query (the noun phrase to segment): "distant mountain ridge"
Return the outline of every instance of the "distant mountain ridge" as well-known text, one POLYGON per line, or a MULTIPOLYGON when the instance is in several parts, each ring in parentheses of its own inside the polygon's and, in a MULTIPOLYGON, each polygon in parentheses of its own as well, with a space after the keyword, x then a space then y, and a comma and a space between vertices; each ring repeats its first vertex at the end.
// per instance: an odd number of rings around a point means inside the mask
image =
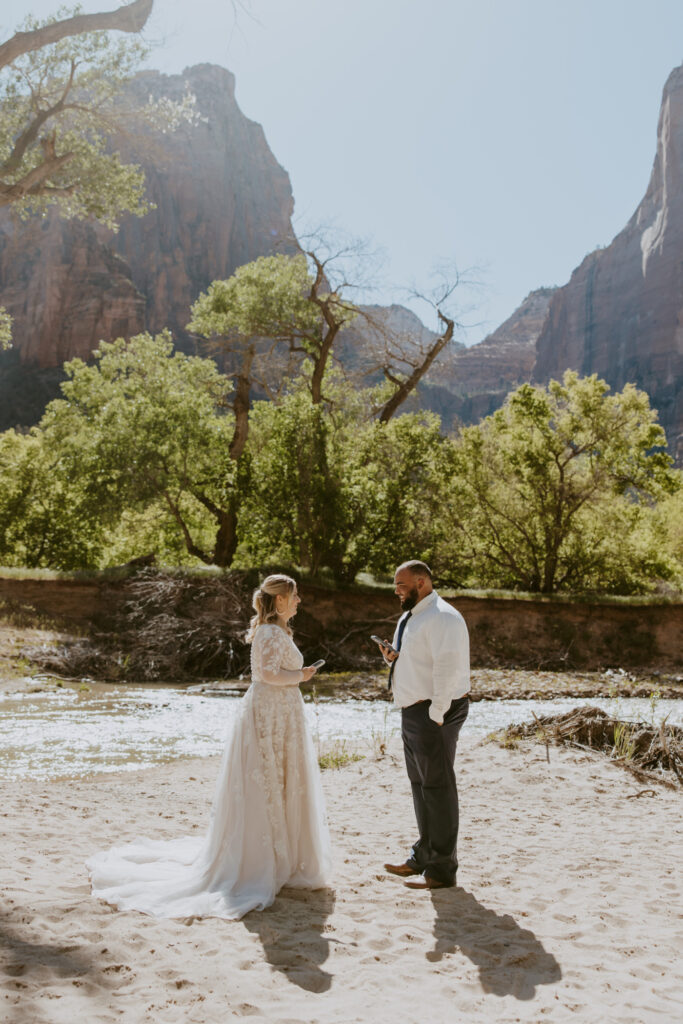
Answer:
POLYGON ((477 422, 500 406, 509 392, 521 384, 531 379, 536 357, 536 343, 544 324, 555 288, 541 288, 530 293, 507 320, 480 342, 470 347, 460 346, 444 353, 437 368, 433 369, 422 389, 422 402, 441 415, 448 427, 454 419, 466 423, 477 422))

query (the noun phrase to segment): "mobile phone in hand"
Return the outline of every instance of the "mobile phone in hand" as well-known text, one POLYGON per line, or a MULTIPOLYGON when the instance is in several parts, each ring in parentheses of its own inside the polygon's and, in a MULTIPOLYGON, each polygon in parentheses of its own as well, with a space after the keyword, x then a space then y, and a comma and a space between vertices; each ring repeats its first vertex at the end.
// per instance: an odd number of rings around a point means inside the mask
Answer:
POLYGON ((325 663, 325 659, 319 659, 312 664, 312 667, 316 669, 316 670, 322 667, 325 663))
POLYGON ((398 651, 394 648, 392 644, 386 640, 381 639, 378 635, 371 635, 370 639, 377 643, 377 644, 386 648, 390 652, 398 654, 398 651))

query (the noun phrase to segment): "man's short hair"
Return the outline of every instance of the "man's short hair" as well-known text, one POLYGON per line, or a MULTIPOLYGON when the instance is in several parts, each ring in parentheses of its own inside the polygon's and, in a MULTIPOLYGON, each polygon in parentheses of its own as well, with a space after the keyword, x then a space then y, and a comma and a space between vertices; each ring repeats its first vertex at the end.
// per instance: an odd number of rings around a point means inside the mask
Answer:
POLYGON ((416 576, 425 576, 431 580, 432 580, 432 573, 430 568, 425 562, 418 560, 408 560, 397 567, 396 573, 403 570, 407 570, 416 576))

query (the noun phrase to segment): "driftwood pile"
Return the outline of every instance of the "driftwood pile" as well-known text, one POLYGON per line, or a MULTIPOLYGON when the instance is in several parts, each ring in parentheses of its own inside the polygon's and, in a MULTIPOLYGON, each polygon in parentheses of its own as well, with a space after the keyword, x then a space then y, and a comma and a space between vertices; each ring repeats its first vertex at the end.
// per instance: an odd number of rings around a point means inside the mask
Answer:
POLYGON ((179 681, 205 676, 236 676, 248 668, 249 650, 243 639, 250 608, 251 578, 239 573, 216 577, 209 576, 203 581, 180 574, 144 568, 121 584, 123 594, 107 620, 106 629, 51 649, 25 647, 22 654, 46 671, 73 678, 89 677, 106 680, 179 681))
POLYGON ((546 743, 566 744, 586 749, 602 751, 637 774, 666 771, 671 771, 683 786, 683 728, 663 722, 657 725, 650 725, 640 722, 626 722, 613 718, 595 706, 584 706, 560 715, 535 717, 535 722, 509 726, 504 733, 505 739, 532 737, 546 743))

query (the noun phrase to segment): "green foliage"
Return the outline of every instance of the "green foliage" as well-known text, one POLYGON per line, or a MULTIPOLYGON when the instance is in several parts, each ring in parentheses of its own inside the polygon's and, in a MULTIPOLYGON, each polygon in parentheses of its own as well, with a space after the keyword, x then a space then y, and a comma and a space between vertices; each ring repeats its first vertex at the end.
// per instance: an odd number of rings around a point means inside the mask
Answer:
POLYGON ((356 308, 336 292, 329 292, 323 267, 313 254, 308 254, 314 262, 314 274, 310 269, 306 254, 281 254, 260 258, 237 269, 229 280, 214 282, 194 303, 188 329, 206 338, 220 337, 219 347, 229 353, 233 363, 236 355, 241 357, 238 376, 245 379, 253 373, 254 359, 260 356, 259 379, 271 393, 278 393, 280 381, 274 380, 282 366, 282 359, 274 358, 276 348, 280 357, 285 356, 287 376, 293 372, 303 373, 316 404, 323 400, 321 387, 339 331, 356 317, 356 308))
POLYGON ((614 735, 613 754, 615 758, 632 761, 636 750, 636 746, 633 735, 636 730, 623 722, 618 722, 614 728, 614 735))
POLYGON ((302 386, 290 393, 280 405, 258 402, 252 411, 249 449, 251 473, 249 494, 245 496, 240 531, 248 561, 253 563, 276 562, 298 565, 315 574, 327 568, 338 581, 352 580, 362 568, 381 574, 393 571, 397 557, 429 557, 440 534, 440 503, 448 443, 441 433, 438 418, 431 414, 412 414, 396 418, 385 424, 361 419, 363 400, 337 378, 324 388, 335 395, 331 411, 314 402, 302 386))
POLYGON ((73 567, 90 568, 97 566, 103 526, 99 511, 86 501, 80 484, 63 472, 59 454, 45 446, 40 430, 33 430, 29 436, 9 431, 0 436, 0 560, 10 566, 65 568, 73 567))
POLYGON ((101 568, 152 553, 168 565, 231 564, 236 551, 239 565, 297 566, 311 574, 351 583, 360 571, 389 576, 398 561, 414 556, 430 562, 442 583, 513 588, 551 595, 558 591, 636 593, 651 591, 659 579, 679 584, 683 575, 683 492, 645 394, 630 386, 613 396, 597 377, 581 379, 571 372, 545 389, 523 385, 496 414, 452 439, 443 435, 438 418, 429 413, 398 415, 385 424, 373 419, 375 392, 353 390, 339 373, 329 371, 322 381, 327 401, 315 402, 305 375, 287 383, 280 402, 257 401, 249 415, 248 439, 239 458, 232 455, 236 419, 230 406, 231 385, 211 360, 174 353, 169 334, 102 343, 91 367, 76 359, 68 364, 62 399, 50 404, 39 426, 26 436, 10 431, 0 436, 0 560, 8 565, 65 569, 101 568))
POLYGON ((319 752, 318 757, 318 763, 321 770, 332 769, 339 769, 345 767, 349 764, 363 760, 363 756, 351 747, 346 739, 342 738, 335 738, 327 743, 324 749, 319 752))
POLYGON ((4 307, 0 307, 0 350, 11 348, 12 331, 11 333, 12 322, 12 318, 7 312, 4 307))
MULTIPOLYGON (((132 110, 123 97, 124 88, 140 66, 147 51, 139 38, 100 31, 75 34, 22 54, 6 67, 0 80, 0 204, 10 204, 23 216, 42 211, 56 203, 64 217, 93 217, 114 229, 121 212, 128 211, 140 217, 150 208, 144 199, 144 175, 139 166, 124 162, 112 144, 118 133, 144 127, 174 129, 180 122, 196 120, 193 96, 177 104, 165 100, 132 110)), ((64 7, 43 22, 29 16, 21 27, 24 32, 32 32, 82 12, 79 6, 72 9, 64 7)))
POLYGON ((679 488, 680 480, 663 448, 666 441, 646 394, 629 384, 618 394, 608 395, 608 386, 594 375, 585 379, 568 370, 562 383, 552 380, 546 389, 525 384, 510 395, 503 408, 476 426, 464 429, 454 447, 449 539, 439 554, 442 563, 459 564, 468 581, 549 593, 558 589, 634 591, 647 587, 655 577, 670 578, 675 569, 658 542, 652 514, 652 503, 679 488))
POLYGON ((360 569, 367 569, 377 575, 392 574, 397 563, 408 558, 418 558, 431 562, 439 542, 443 540, 445 484, 450 444, 441 432, 439 417, 427 412, 401 415, 385 423, 370 421, 360 428, 352 421, 336 452, 340 475, 343 479, 345 527, 344 563, 348 568, 347 575, 353 578, 360 569))
POLYGON ((672 559, 676 567, 676 581, 683 590, 683 485, 675 493, 668 495, 658 502, 652 511, 652 527, 664 552, 672 559))
POLYGON ((307 299, 306 294, 312 282, 308 271, 306 258, 303 254, 292 256, 279 254, 260 258, 238 268, 229 279, 214 281, 206 292, 201 294, 192 307, 192 317, 187 329, 205 337, 241 335, 248 338, 253 337, 286 340, 319 330, 320 315, 307 299))
POLYGON ((111 559, 148 553, 135 548, 142 543, 171 554, 179 552, 182 543, 195 560, 215 561, 217 540, 233 488, 234 467, 227 450, 233 420, 224 407, 231 385, 210 360, 173 353, 171 337, 165 333, 155 337, 146 334, 102 344, 91 367, 77 359, 65 365, 69 378, 61 387, 65 398, 51 402, 40 424, 27 439, 10 432, 2 436, 0 490, 3 558, 15 549, 27 565, 61 568, 83 568, 106 565, 111 559))
POLYGON ((337 560, 340 535, 340 482, 330 467, 328 457, 330 425, 322 406, 313 404, 307 393, 300 390, 286 396, 281 405, 265 402, 257 402, 252 411, 249 443, 250 487, 243 500, 240 533, 250 561, 257 563, 271 561, 299 565, 316 574, 321 567, 337 560))

